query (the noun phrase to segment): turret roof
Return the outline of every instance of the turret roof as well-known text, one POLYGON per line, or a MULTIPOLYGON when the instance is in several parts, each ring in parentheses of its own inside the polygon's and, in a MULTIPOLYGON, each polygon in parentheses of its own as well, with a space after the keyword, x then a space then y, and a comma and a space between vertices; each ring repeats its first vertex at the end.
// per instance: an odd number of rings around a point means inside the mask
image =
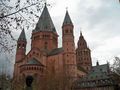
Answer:
POLYGON ((41 15, 36 26, 35 31, 34 29, 35 32, 42 31, 51 31, 56 32, 56 30, 53 23, 49 13, 48 10, 47 5, 46 7, 46 3, 45 6, 41 15))
POLYGON ((68 11, 66 11, 66 14, 64 20, 63 25, 69 24, 73 25, 73 24, 69 15, 68 11))
POLYGON ((22 41, 20 40, 24 41, 27 41, 26 38, 25 32, 24 29, 23 29, 18 39, 18 41, 22 41))

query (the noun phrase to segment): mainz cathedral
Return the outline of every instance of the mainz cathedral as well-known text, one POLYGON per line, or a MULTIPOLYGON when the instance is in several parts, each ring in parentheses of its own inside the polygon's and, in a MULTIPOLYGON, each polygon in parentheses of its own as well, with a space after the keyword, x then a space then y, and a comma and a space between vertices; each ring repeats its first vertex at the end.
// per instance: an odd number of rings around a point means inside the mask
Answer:
POLYGON ((75 48, 74 33, 74 24, 73 24, 68 11, 67 9, 66 12, 62 25, 61 23, 62 37, 62 47, 58 47, 58 36, 59 36, 55 27, 52 20, 47 7, 45 3, 44 8, 40 17, 36 25, 36 26, 32 32, 31 41, 31 47, 30 51, 26 54, 26 48, 27 42, 26 35, 24 29, 22 31, 17 41, 16 58, 15 57, 14 71, 12 85, 13 90, 26 90, 29 85, 27 86, 26 81, 27 83, 27 79, 32 78, 31 83, 32 81, 31 88, 33 88, 28 90, 71 90, 74 82, 79 79, 85 76, 91 71, 92 67, 91 54, 91 50, 88 48, 87 43, 83 36, 82 32, 77 32, 81 34, 80 35, 77 45, 77 48, 75 48))

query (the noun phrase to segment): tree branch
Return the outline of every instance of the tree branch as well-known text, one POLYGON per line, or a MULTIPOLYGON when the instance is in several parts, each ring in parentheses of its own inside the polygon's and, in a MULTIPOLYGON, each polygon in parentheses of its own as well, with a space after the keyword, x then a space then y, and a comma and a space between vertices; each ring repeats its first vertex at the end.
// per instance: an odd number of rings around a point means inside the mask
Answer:
POLYGON ((1 5, 4 5, 5 7, 11 9, 9 8, 13 8, 11 7, 6 5, 3 1, 4 0, 0 0, 1 1, 1 5))
POLYGON ((1 19, 12 15, 21 11, 24 9, 28 8, 37 4, 37 3, 33 4, 32 4, 23 8, 19 9, 19 10, 12 13, 6 15, 0 16, 1 19))

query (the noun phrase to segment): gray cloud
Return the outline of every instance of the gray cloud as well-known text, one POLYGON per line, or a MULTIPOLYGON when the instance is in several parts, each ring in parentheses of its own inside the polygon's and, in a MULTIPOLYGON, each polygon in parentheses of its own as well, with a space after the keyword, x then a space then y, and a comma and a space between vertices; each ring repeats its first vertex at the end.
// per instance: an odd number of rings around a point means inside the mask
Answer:
POLYGON ((118 43, 120 38, 119 34, 120 32, 120 24, 119 26, 120 20, 120 14, 119 9, 120 11, 120 6, 118 2, 114 0, 93 0, 93 2, 89 0, 80 0, 78 4, 77 2, 77 6, 78 6, 76 11, 74 11, 73 19, 75 23, 74 22, 75 28, 75 34, 76 38, 75 41, 77 42, 79 35, 78 31, 80 31, 80 27, 84 28, 82 30, 83 34, 89 45, 92 52, 93 64, 95 64, 95 58, 99 60, 99 58, 101 63, 106 63, 107 60, 111 62, 114 56, 119 56, 120 54, 119 50, 120 50, 119 46, 120 44, 118 43))

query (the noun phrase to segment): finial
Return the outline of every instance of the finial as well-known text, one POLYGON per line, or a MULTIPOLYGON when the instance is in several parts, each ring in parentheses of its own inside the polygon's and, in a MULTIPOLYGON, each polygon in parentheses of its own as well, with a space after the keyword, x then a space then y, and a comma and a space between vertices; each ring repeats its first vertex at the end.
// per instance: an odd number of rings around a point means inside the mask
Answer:
POLYGON ((109 64, 108 59, 107 61, 108 66, 109 64))
POLYGON ((47 0, 43 0, 45 1, 45 7, 47 4, 47 0))
POLYGON ((97 65, 95 66, 99 66, 99 64, 98 59, 96 63, 97 65))
POLYGON ((80 28, 80 36, 82 36, 82 28, 80 28))
POLYGON ((68 7, 66 7, 66 11, 68 11, 68 7))
POLYGON ((45 1, 45 5, 46 7, 46 3, 45 1))

